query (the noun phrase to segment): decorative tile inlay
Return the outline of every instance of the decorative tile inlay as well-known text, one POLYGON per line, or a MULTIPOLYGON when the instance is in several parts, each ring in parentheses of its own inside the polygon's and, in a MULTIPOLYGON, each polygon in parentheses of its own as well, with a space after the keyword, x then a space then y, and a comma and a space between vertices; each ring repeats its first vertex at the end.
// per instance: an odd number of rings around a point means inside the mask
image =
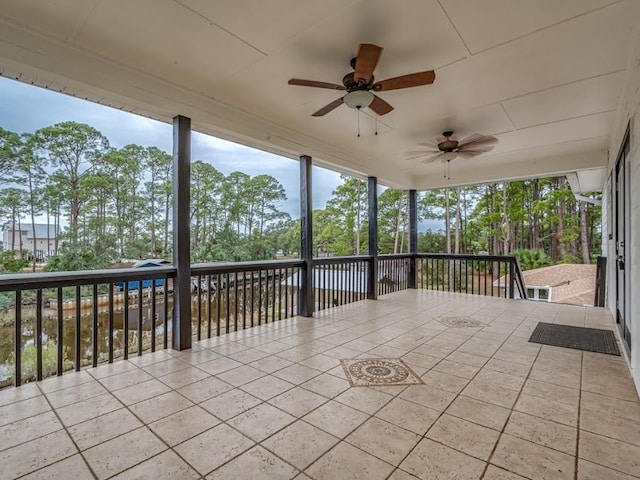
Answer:
POLYGON ((372 358, 368 359, 350 359, 340 360, 341 364, 350 383, 353 387, 364 386, 388 386, 409 385, 424 384, 420 377, 407 366, 401 359, 383 358, 372 358))
POLYGON ((454 328, 474 328, 483 327, 487 325, 483 323, 465 316, 455 316, 453 317, 445 317, 437 318, 436 320, 441 323, 447 326, 454 328))

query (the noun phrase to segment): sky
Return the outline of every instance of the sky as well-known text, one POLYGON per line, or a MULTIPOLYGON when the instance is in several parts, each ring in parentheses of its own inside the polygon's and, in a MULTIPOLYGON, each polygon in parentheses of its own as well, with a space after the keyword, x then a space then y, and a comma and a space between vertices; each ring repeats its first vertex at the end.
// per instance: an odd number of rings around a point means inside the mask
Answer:
MULTIPOLYGON (((111 146, 119 148, 132 143, 144 146, 155 146, 167 152, 172 153, 172 126, 158 121, 9 79, 0 77, 0 127, 18 133, 31 133, 40 128, 64 121, 72 121, 89 124, 108 138, 111 146)), ((285 189, 287 200, 280 206, 294 218, 299 217, 299 165, 296 161, 214 137, 194 132, 192 136, 192 161, 201 160, 211 164, 226 175, 234 171, 241 171, 250 175, 268 174, 279 180, 285 189)), ((313 209, 324 208, 333 191, 341 182, 339 173, 319 167, 313 167, 313 209)), ((440 228, 439 222, 421 222, 419 230, 440 228)))

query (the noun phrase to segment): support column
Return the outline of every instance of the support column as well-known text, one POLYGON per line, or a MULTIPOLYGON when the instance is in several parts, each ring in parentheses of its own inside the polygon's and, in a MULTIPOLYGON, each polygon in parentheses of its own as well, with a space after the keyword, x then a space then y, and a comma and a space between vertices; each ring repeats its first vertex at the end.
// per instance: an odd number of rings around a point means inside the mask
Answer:
POLYGON ((367 299, 377 299, 378 273, 378 208, 377 185, 377 177, 368 177, 368 238, 370 262, 369 267, 368 290, 367 299))
POLYGON ((172 348, 178 350, 191 348, 192 335, 191 326, 191 287, 190 264, 190 173, 191 151, 191 119, 179 115, 173 118, 173 263, 176 270, 176 277, 173 281, 174 311, 172 326, 172 348))
POLYGON ((301 284, 299 287, 299 292, 298 315, 306 317, 312 317, 314 306, 313 264, 312 227, 312 157, 304 155, 300 157, 300 190, 301 224, 301 233, 300 237, 301 243, 301 258, 304 263, 301 274, 301 284))
POLYGON ((416 256, 418 249, 417 213, 417 194, 416 190, 409 190, 409 254, 411 254, 409 267, 408 288, 417 289, 417 260, 416 256))

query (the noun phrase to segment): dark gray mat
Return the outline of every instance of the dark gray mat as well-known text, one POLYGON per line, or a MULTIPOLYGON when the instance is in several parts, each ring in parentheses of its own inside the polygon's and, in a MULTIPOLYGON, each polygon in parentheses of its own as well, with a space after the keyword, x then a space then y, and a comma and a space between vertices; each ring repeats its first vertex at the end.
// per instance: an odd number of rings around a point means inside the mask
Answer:
POLYGON ((620 356, 620 354, 613 331, 607 330, 547 323, 539 322, 529 339, 529 342, 581 350, 612 355, 620 356))

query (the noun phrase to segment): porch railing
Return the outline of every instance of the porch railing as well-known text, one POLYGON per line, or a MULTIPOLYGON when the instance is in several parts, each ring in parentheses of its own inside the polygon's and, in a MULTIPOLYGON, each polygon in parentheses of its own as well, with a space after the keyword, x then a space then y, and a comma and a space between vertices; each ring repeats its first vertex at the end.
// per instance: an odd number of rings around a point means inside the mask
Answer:
MULTIPOLYGON (((0 276, 0 287, 6 307, 0 316, 0 355, 0 387, 24 382, 104 363, 169 346, 173 320, 173 281, 177 270, 171 266, 147 268, 9 275, 0 276)), ((191 266, 191 328, 194 339, 207 338, 297 316, 305 262, 298 260, 257 262, 197 264, 191 266)), ((378 256, 376 289, 379 296, 414 287, 474 294, 498 296, 527 298, 516 258, 512 257, 430 254, 378 256)), ((373 256, 316 258, 312 261, 314 306, 316 311, 360 301, 371 296, 369 279, 373 256)))

